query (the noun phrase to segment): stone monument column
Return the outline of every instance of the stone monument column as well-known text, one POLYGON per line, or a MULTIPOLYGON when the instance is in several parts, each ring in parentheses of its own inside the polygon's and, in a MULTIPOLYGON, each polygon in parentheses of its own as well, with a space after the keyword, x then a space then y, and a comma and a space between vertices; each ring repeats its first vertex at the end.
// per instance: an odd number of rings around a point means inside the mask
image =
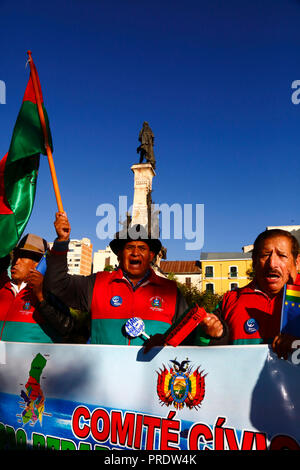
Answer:
POLYGON ((149 221, 149 210, 151 207, 152 180, 155 175, 155 172, 152 165, 149 163, 141 163, 137 164, 134 164, 131 168, 134 174, 134 197, 132 211, 132 216, 131 225, 140 224, 147 228, 149 221))
MULTIPOLYGON (((131 169, 134 174, 134 194, 130 224, 132 227, 136 224, 140 224, 145 227, 148 232, 148 236, 152 238, 159 238, 159 210, 155 209, 152 200, 152 180, 155 175, 156 161, 153 149, 154 143, 154 135, 147 121, 145 121, 139 135, 138 139, 141 145, 137 149, 137 151, 140 155, 139 163, 131 166, 131 169)), ((153 262, 153 268, 157 270, 159 267, 160 259, 166 259, 166 248, 162 247, 161 251, 155 258, 153 262)))

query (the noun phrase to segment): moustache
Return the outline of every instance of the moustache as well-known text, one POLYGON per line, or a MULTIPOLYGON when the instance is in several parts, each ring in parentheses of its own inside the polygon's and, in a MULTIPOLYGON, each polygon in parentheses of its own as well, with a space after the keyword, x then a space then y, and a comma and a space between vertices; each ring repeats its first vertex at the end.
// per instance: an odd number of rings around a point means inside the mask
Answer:
POLYGON ((274 269, 272 270, 268 269, 264 271, 264 275, 267 277, 281 277, 281 272, 278 270, 274 269))

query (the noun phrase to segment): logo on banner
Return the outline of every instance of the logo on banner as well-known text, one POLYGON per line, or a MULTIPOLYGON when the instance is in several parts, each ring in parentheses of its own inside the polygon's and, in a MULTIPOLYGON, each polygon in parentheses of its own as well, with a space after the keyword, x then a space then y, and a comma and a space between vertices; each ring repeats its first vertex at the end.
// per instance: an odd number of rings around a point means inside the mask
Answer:
POLYGON ((33 426, 38 422, 42 425, 42 418, 45 413, 44 411, 45 405, 45 398, 40 384, 41 380, 41 376, 46 365, 47 361, 45 357, 42 354, 38 353, 32 361, 30 367, 29 376, 25 386, 23 390, 21 390, 20 396, 23 400, 23 403, 20 403, 20 407, 22 408, 21 419, 23 425, 29 423, 33 426))
POLYGON ((199 366, 194 370, 189 365, 190 361, 187 359, 180 362, 175 359, 170 361, 174 365, 167 369, 163 364, 163 370, 158 371, 157 388, 157 394, 162 405, 170 406, 172 404, 177 409, 181 409, 185 406, 190 409, 194 408, 198 409, 200 407, 205 395, 205 378, 207 374, 203 375, 203 371, 199 371, 199 366))

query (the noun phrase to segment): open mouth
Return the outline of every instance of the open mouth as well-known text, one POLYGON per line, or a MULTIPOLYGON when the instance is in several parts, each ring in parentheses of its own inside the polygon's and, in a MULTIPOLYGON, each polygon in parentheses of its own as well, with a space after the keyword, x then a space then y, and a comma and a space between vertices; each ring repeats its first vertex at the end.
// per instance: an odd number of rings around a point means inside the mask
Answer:
POLYGON ((268 273, 266 274, 266 278, 272 280, 276 280, 280 278, 280 275, 279 274, 275 272, 270 272, 272 273, 268 273))
POLYGON ((142 261, 133 259, 129 261, 130 265, 139 265, 142 263, 140 262, 142 261))

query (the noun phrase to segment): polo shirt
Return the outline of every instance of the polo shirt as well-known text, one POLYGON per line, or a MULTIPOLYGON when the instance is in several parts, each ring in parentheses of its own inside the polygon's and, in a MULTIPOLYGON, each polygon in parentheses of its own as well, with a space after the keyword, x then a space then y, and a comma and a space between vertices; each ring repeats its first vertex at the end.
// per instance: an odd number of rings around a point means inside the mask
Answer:
POLYGON ((31 289, 24 285, 20 290, 15 287, 7 277, 5 284, 0 282, 0 340, 7 341, 48 343, 53 342, 48 333, 43 319, 37 308, 38 302, 31 289))
MULTIPOLYGON (((267 344, 272 342, 275 336, 279 334, 280 330, 283 290, 278 294, 271 298, 265 293, 257 288, 253 280, 251 283, 242 288, 227 292, 224 296, 221 306, 221 314, 229 327, 229 342, 232 344, 267 344)), ((295 284, 300 286, 300 276, 298 273, 295 284)))
POLYGON ((94 286, 91 307, 91 314, 92 328, 91 343, 104 344, 143 345, 143 337, 133 338, 129 338, 124 329, 125 324, 128 319, 132 317, 137 317, 142 318, 145 324, 145 331, 148 336, 157 333, 164 333, 172 324, 175 315, 177 298, 177 286, 175 282, 169 280, 156 275, 152 269, 149 270, 149 274, 136 289, 126 278, 121 269, 111 272, 101 272, 97 273, 94 286))

